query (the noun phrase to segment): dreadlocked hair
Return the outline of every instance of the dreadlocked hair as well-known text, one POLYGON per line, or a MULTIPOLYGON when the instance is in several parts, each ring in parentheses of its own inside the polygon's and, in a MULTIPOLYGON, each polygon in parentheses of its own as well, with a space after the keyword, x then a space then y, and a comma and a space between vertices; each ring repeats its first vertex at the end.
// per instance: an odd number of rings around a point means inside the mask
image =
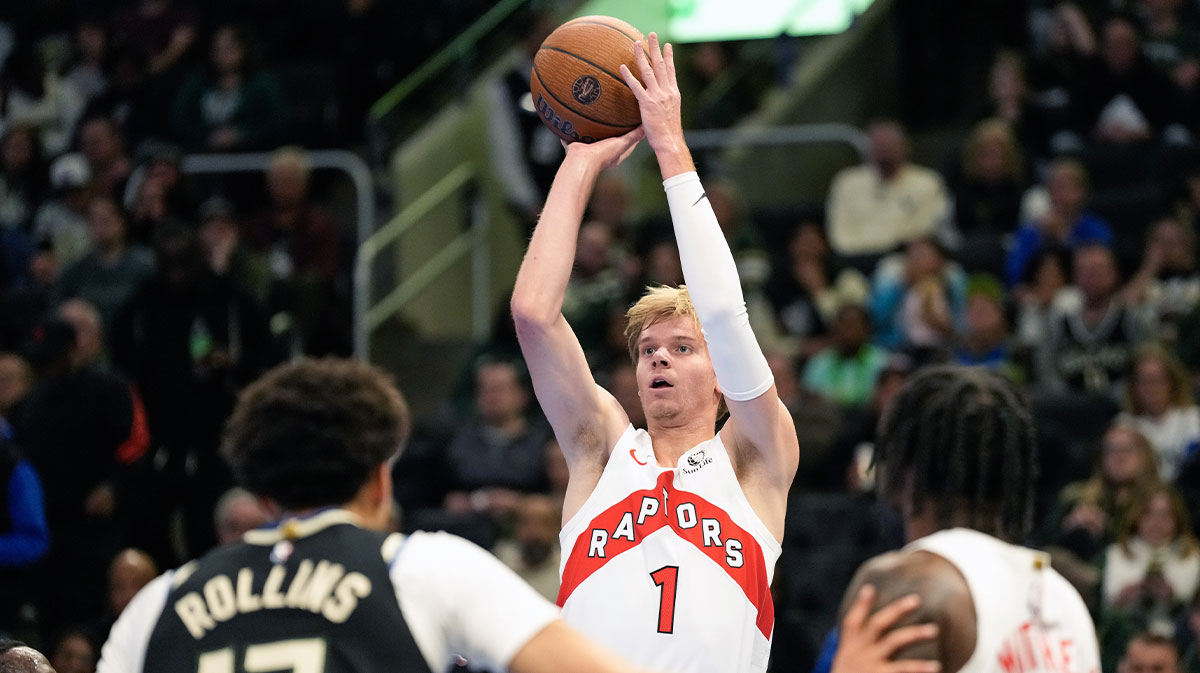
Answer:
POLYGON ((1032 415, 1026 396, 1008 380, 981 367, 937 365, 918 371, 903 387, 882 422, 874 459, 879 469, 881 494, 891 499, 906 498, 915 511, 934 506, 940 528, 964 525, 1015 542, 1023 539, 1032 521, 1032 486, 1036 469, 1035 435, 1032 415))

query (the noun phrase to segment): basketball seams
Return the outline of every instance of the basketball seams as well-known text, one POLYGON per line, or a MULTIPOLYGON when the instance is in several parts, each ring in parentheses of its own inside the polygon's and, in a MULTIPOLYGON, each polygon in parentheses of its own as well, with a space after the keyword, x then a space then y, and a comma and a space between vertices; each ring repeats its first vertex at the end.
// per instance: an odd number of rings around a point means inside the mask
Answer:
POLYGON ((538 50, 548 50, 570 56, 588 65, 609 76, 622 86, 628 87, 627 83, 620 76, 609 71, 603 67, 593 62, 574 53, 559 47, 551 46, 541 46, 538 50))
POLYGON ((594 25, 603 26, 611 29, 623 35, 632 42, 645 39, 644 37, 631 35, 620 28, 612 24, 599 21, 591 20, 587 17, 582 17, 568 22, 563 25, 594 25))
POLYGON ((631 129, 636 128, 637 124, 630 125, 614 124, 591 117, 575 109, 567 102, 559 98, 545 83, 537 69, 536 62, 532 69, 532 74, 537 80, 543 91, 557 103, 577 116, 590 122, 611 128, 624 129, 631 129))

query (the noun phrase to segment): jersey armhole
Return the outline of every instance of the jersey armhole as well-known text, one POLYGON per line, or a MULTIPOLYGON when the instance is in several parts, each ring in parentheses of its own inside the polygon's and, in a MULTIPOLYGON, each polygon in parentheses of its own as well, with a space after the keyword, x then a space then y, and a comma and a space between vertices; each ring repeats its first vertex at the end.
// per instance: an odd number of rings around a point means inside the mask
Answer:
MULTIPOLYGON (((636 436, 639 431, 630 422, 609 452, 607 461, 595 486, 578 510, 560 529, 559 536, 561 544, 564 535, 574 538, 583 527, 583 523, 590 519, 589 514, 595 501, 600 496, 596 495, 606 483, 606 479, 611 479, 610 474, 618 448, 623 446, 631 436, 636 436)), ((563 559, 568 556, 564 549, 563 559)))

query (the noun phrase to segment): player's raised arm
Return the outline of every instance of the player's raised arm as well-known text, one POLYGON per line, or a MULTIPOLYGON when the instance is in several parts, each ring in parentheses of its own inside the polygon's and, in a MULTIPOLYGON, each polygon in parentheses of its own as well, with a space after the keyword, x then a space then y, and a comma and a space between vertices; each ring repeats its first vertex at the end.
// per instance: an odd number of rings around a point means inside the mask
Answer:
POLYGON ((577 488, 589 493, 593 484, 579 483, 592 475, 597 480, 609 451, 629 421, 614 399, 595 384, 576 336, 560 311, 571 272, 578 234, 585 208, 599 173, 625 159, 644 135, 640 128, 625 135, 588 144, 578 142, 568 145, 566 156, 556 176, 517 277, 511 303, 517 334, 538 400, 557 437, 570 469, 572 483, 568 495, 577 488))
MULTIPOLYGON (((732 439, 738 454, 751 450, 762 462, 767 485, 786 493, 798 464, 798 445, 792 418, 777 396, 771 371, 751 329, 734 259, 696 172, 683 135, 680 112, 681 100, 676 78, 671 44, 660 50, 656 34, 649 35, 649 61, 639 42, 635 47, 635 58, 644 86, 622 64, 621 73, 637 98, 647 139, 658 160, 670 209, 686 283, 704 335, 719 385, 730 411, 731 420, 722 432, 723 438, 732 439)), ((783 509, 778 515, 781 533, 783 509)))

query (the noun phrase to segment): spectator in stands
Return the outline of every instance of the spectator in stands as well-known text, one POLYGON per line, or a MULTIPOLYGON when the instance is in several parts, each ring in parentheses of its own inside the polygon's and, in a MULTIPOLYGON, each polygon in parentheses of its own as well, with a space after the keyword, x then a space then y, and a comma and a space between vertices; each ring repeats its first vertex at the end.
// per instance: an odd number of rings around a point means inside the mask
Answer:
POLYGON ((1135 429, 1125 423, 1114 423, 1106 432, 1101 443, 1096 470, 1087 480, 1067 485, 1059 495, 1056 511, 1051 516, 1053 530, 1048 537, 1054 546, 1070 552, 1080 561, 1089 561, 1116 539, 1133 503, 1161 483, 1154 451, 1148 440, 1135 429))
MULTIPOLYGON (((47 553, 50 542, 50 532, 47 525, 43 492, 40 478, 30 461, 9 441, 11 430, 7 428, 0 409, 0 632, 15 632, 20 620, 20 610, 30 597, 28 592, 31 568, 47 553)), ((6 374, 3 369, 10 356, 0 354, 0 386, 4 385, 3 378, 6 374)))
POLYGON ((157 87, 152 88, 147 78, 147 64, 145 55, 137 48, 127 44, 116 44, 110 54, 106 68, 107 88, 90 102, 84 112, 85 119, 97 116, 108 117, 114 121, 129 146, 135 148, 148 136, 160 135, 166 130, 171 100, 161 100, 168 97, 157 87))
POLYGON ((287 103, 281 88, 274 75, 260 67, 251 36, 244 28, 227 24, 218 27, 212 38, 210 65, 204 71, 193 73, 183 84, 175 100, 172 115, 174 138, 188 150, 223 152, 262 150, 277 146, 284 138, 287 115, 287 103))
POLYGON ((12 420, 15 440, 23 447, 41 477, 45 489, 48 524, 52 533, 50 550, 39 568, 35 598, 41 627, 49 634, 67 625, 92 619, 103 612, 104 567, 119 547, 121 505, 128 495, 118 489, 130 465, 141 457, 149 444, 135 412, 134 398, 127 380, 92 367, 74 367, 75 331, 67 322, 51 320, 38 327, 30 352, 39 378, 12 420))
POLYGON ((593 370, 606 366, 610 354, 606 346, 605 329, 611 306, 619 304, 626 291, 625 282, 618 268, 620 253, 616 250, 612 225, 598 220, 590 220, 580 227, 575 253, 575 265, 563 299, 563 315, 580 335, 580 344, 593 370))
POLYGON ((142 588, 158 575, 158 570, 153 561, 147 554, 137 549, 127 548, 115 555, 108 567, 108 605, 110 614, 114 619, 119 616, 142 588))
MULTIPOLYGON (((636 368, 629 360, 627 356, 614 358, 607 371, 606 389, 610 392, 626 412, 631 424, 636 428, 645 429, 646 425, 645 413, 640 400, 640 393, 636 378, 636 368)), ((625 315, 622 309, 621 316, 625 315)))
MULTIPOLYGON (((989 102, 980 115, 980 125, 992 120, 1002 122, 1007 127, 1015 145, 1034 157, 1041 157, 1046 155, 1050 135, 1049 120, 1043 109, 1037 102, 1027 83, 1024 60, 1018 53, 1007 50, 999 50, 994 58, 989 72, 988 89, 989 102)), ((1019 167, 1027 157, 1017 157, 1019 167)))
POLYGON ((127 153, 124 140, 114 120, 103 116, 87 117, 79 124, 80 150, 88 163, 92 180, 91 186, 94 194, 111 196, 121 202, 133 165, 127 153))
POLYGON ((1103 28, 1099 56, 1081 79, 1077 86, 1081 127, 1087 135, 1102 141, 1120 145, 1138 142, 1156 136, 1170 124, 1177 121, 1178 97, 1168 79, 1152 66, 1142 53, 1137 29, 1129 19, 1116 15, 1106 21, 1103 28))
POLYGON ((135 6, 129 7, 117 15, 115 22, 117 36, 137 47, 151 74, 158 76, 164 75, 181 63, 195 41, 197 22, 194 12, 188 8, 176 5, 172 0, 138 0, 135 6))
MULTIPOLYGON (((569 478, 569 467, 552 432, 544 448, 544 456, 546 467, 546 475, 549 486, 549 494, 560 507, 564 499, 569 478)), ((644 429, 644 420, 642 426, 634 426, 644 429)))
POLYGON ((240 540, 245 532, 262 526, 270 521, 270 517, 253 494, 240 487, 233 487, 224 493, 217 502, 213 514, 218 544, 225 545, 240 540))
POLYGON ((43 161, 41 143, 32 126, 10 125, 0 139, 0 229, 17 230, 27 235, 32 229, 34 215, 47 193, 46 167, 43 161))
POLYGON ((1200 580, 1200 549, 1190 527, 1182 499, 1171 486, 1162 485, 1152 489, 1132 504, 1127 521, 1121 528, 1116 541, 1104 553, 1101 587, 1102 617, 1097 629, 1107 634, 1104 652, 1121 651, 1127 634, 1148 630, 1158 633, 1173 633, 1175 619, 1181 609, 1193 600, 1200 580))
MULTIPOLYGON (((195 232, 185 228, 173 228, 160 233, 157 244, 158 272, 140 286, 118 318, 113 333, 113 362, 134 379, 146 402, 151 434, 165 464, 156 464, 161 471, 145 512, 159 517, 158 533, 165 536, 171 511, 178 506, 182 512, 188 558, 200 555, 217 542, 211 516, 217 500, 233 481, 217 452, 221 428, 241 387, 281 359, 263 311, 252 299, 215 277, 207 268, 195 232)), ((159 557, 162 547, 146 545, 146 550, 159 557)))
POLYGON ((488 91, 489 111, 487 125, 490 158, 496 177, 500 180, 509 206, 522 221, 525 233, 531 232, 544 202, 555 173, 564 156, 563 148, 557 136, 541 121, 536 101, 531 98, 530 81, 533 58, 544 40, 558 24, 550 15, 541 14, 533 18, 521 43, 522 51, 517 63, 491 83, 488 91))
POLYGON ((866 308, 860 304, 848 303, 838 309, 831 333, 831 345, 814 355, 805 367, 803 379, 806 388, 844 406, 858 406, 867 403, 871 397, 879 374, 887 363, 888 351, 870 342, 871 330, 871 318, 866 308))
POLYGON ((1200 447, 1200 408, 1195 404, 1187 371, 1174 355, 1159 344, 1148 344, 1139 348, 1133 356, 1129 383, 1125 391, 1123 420, 1134 426, 1149 440, 1155 451, 1160 472, 1165 482, 1174 480, 1182 462, 1200 447))
POLYGON ((85 300, 73 297, 59 305, 55 313, 58 318, 72 325, 76 334, 76 346, 73 356, 73 363, 75 367, 94 366, 104 366, 107 361, 107 353, 103 321, 95 307, 85 300))
MULTIPOLYGON (((132 548, 126 548, 117 553, 107 565, 106 606, 104 614, 88 624, 87 628, 79 633, 94 642, 101 642, 106 639, 112 626, 140 590, 158 575, 158 569, 151 557, 143 551, 132 548)), ((93 652, 90 666, 95 667, 95 657, 93 652)))
POLYGON ((50 651, 50 663, 56 673, 95 673, 98 656, 98 648, 94 637, 80 630, 69 630, 58 637, 50 651))
POLYGON ((1019 343, 1026 348, 1040 347, 1048 333, 1050 317, 1054 306, 1066 300, 1072 292, 1069 285, 1071 260, 1066 251, 1056 248, 1046 248, 1035 254, 1019 284, 1014 290, 1013 295, 1017 305, 1016 336, 1019 343))
POLYGON ((644 255, 643 275, 641 280, 633 284, 634 288, 657 285, 677 286, 684 283, 683 272, 679 256, 679 250, 673 238, 663 237, 658 237, 650 243, 644 255))
POLYGON ((1182 91, 1192 90, 1200 73, 1200 34, 1194 23, 1184 20, 1183 13, 1183 0, 1142 0, 1139 4, 1141 24, 1143 34, 1142 51, 1146 58, 1164 74, 1170 77, 1182 91))
POLYGON ((56 155, 67 149, 77 122, 84 109, 84 100, 70 83, 59 78, 56 73, 48 71, 32 40, 25 40, 18 43, 6 60, 0 73, 0 132, 13 125, 28 125, 37 129, 41 143, 48 155, 56 155))
POLYGON ((34 221, 33 236, 36 241, 50 241, 56 263, 66 268, 91 251, 92 244, 88 231, 88 204, 90 199, 91 169, 82 154, 63 154, 51 164, 49 174, 51 191, 51 198, 43 203, 37 212, 34 221))
POLYGON ((1044 46, 1030 66, 1030 80, 1037 106, 1046 118, 1048 146, 1044 148, 1029 148, 1036 153, 1045 152, 1050 155, 1081 150, 1084 144, 1077 128, 1080 102, 1075 88, 1091 64, 1097 49, 1097 40, 1092 26, 1080 8, 1071 2, 1060 2, 1055 6, 1044 46))
POLYGON ((515 572, 541 595, 551 601, 557 600, 559 589, 560 548, 558 534, 562 519, 561 506, 551 496, 532 494, 522 496, 516 507, 516 524, 513 538, 500 540, 493 549, 494 555, 515 572))
POLYGON ((1073 275, 1075 298, 1053 307, 1038 373, 1044 377, 1043 384, 1052 389, 1065 389, 1078 394, 1114 395, 1129 369, 1134 349, 1151 330, 1152 322, 1139 307, 1123 304, 1118 291, 1120 281, 1114 253, 1107 247, 1097 242, 1080 246, 1074 254, 1073 275))
POLYGON ((963 150, 961 178, 952 182, 955 227, 963 236, 959 257, 967 271, 982 271, 999 274, 1003 266, 1003 244, 1006 238, 1017 226, 1024 183, 1024 173, 1020 148, 1007 121, 992 118, 976 124, 963 150))
POLYGON ((109 37, 106 22, 98 17, 87 17, 75 24, 72 38, 72 52, 71 61, 64 75, 64 80, 70 83, 85 101, 89 102, 103 92, 108 86, 105 69, 109 42, 109 37))
MULTIPOLYGON (((796 426, 805 428, 805 432, 798 436, 801 458, 793 488, 811 488, 815 490, 824 490, 833 485, 836 491, 842 484, 841 474, 835 470, 833 474, 827 469, 833 448, 843 429, 843 423, 846 410, 854 408, 843 406, 829 396, 801 384, 798 360, 793 354, 785 351, 772 351, 767 354, 767 360, 773 376, 779 397, 791 415, 796 426)), ((869 386, 874 388, 874 379, 869 386)))
MULTIPOLYGON (((49 307, 49 298, 58 276, 58 267, 48 241, 40 241, 30 254, 23 274, 5 279, 0 267, 0 313, 4 318, 0 323, 0 348, 15 349, 23 347, 34 326, 46 313, 49 307)), ((0 235, 0 254, 6 242, 0 235)))
POLYGON ((88 204, 88 227, 92 245, 92 251, 64 270, 55 287, 51 300, 54 306, 72 297, 81 297, 93 304, 103 317, 106 332, 111 334, 117 314, 132 295, 142 281, 154 272, 153 254, 146 248, 128 243, 127 235, 127 216, 113 197, 105 195, 92 197, 88 204))
POLYGON ((994 277, 983 273, 970 277, 965 291, 966 301, 964 326, 952 359, 960 364, 986 367, 1017 382, 1027 381, 1023 354, 1018 352, 1012 342, 1006 310, 1003 285, 994 277))
POLYGON ((921 360, 948 345, 961 327, 964 316, 967 277, 960 267, 951 261, 943 244, 935 236, 921 236, 908 243, 903 254, 890 256, 881 262, 874 275, 871 294, 871 313, 876 343, 891 350, 912 349, 921 360))
POLYGON ((903 128, 896 121, 885 120, 872 123, 866 130, 869 138, 869 162, 843 170, 834 177, 828 201, 829 242, 835 253, 842 256, 880 256, 920 236, 933 234, 944 225, 948 214, 948 201, 941 177, 931 170, 909 162, 908 140, 903 128))
POLYGON ((630 242, 631 229, 634 225, 632 210, 634 200, 628 179, 619 172, 604 172, 598 178, 587 208, 587 215, 589 219, 605 222, 611 226, 615 237, 619 243, 626 245, 630 242))
POLYGON ((544 448, 548 435, 546 428, 529 418, 530 396, 516 364, 506 361, 485 361, 475 369, 475 401, 476 415, 456 431, 446 451, 453 486, 445 501, 446 509, 457 513, 474 512, 502 516, 510 514, 517 505, 520 493, 545 492, 544 448))
POLYGON ((1142 633, 1133 637, 1129 642, 1117 668, 1117 673, 1182 673, 1178 647, 1175 641, 1165 635, 1156 633, 1142 633))
POLYGON ((778 326, 785 337, 798 343, 798 353, 805 358, 826 346, 830 327, 834 321, 841 303, 848 301, 863 303, 868 299, 869 287, 865 277, 855 269, 844 269, 835 277, 829 246, 820 222, 805 219, 796 226, 788 240, 785 255, 778 255, 773 264, 773 271, 764 289, 775 315, 778 326))
POLYGON ((34 380, 33 372, 30 365, 23 357, 13 352, 0 352, 0 438, 11 439, 12 434, 11 421, 18 405, 32 387, 34 380))
MULTIPOLYGON (((1040 250, 1056 247, 1072 249, 1086 243, 1102 243, 1109 246, 1113 240, 1112 232, 1105 222, 1087 210, 1088 186, 1086 171, 1081 163, 1072 159, 1059 159, 1051 165, 1045 183, 1045 208, 1035 207, 1039 212, 1020 226, 1005 265, 1005 278, 1010 287, 1020 283, 1030 262, 1040 250)), ((1027 199, 1042 200, 1036 193, 1027 199)))
POLYGON ((269 295, 271 280, 271 271, 265 259, 251 250, 242 240, 233 204, 223 197, 213 196, 201 204, 198 214, 200 226, 198 234, 208 267, 214 274, 265 305, 269 295))
POLYGON ((874 492, 871 469, 873 450, 881 419, 886 416, 897 394, 914 369, 913 359, 902 353, 892 353, 877 378, 868 406, 852 410, 848 413, 831 453, 827 469, 829 475, 822 487, 840 492, 847 486, 858 492, 874 492))
POLYGON ((341 226, 327 211, 311 203, 309 199, 311 164, 305 151, 295 147, 284 147, 273 154, 266 172, 269 201, 266 210, 251 217, 245 224, 244 233, 249 246, 267 259, 273 281, 268 307, 273 325, 277 321, 292 325, 293 350, 312 354, 333 351, 343 348, 347 326, 339 316, 341 298, 335 293, 334 282, 342 263, 341 226))
POLYGON ((1169 215, 1158 220, 1150 229, 1140 267, 1126 288, 1126 300, 1131 303, 1148 303, 1160 324, 1162 342, 1175 343, 1179 321, 1200 303, 1200 267, 1197 262, 1196 235, 1192 227, 1183 223, 1179 217, 1169 215))

